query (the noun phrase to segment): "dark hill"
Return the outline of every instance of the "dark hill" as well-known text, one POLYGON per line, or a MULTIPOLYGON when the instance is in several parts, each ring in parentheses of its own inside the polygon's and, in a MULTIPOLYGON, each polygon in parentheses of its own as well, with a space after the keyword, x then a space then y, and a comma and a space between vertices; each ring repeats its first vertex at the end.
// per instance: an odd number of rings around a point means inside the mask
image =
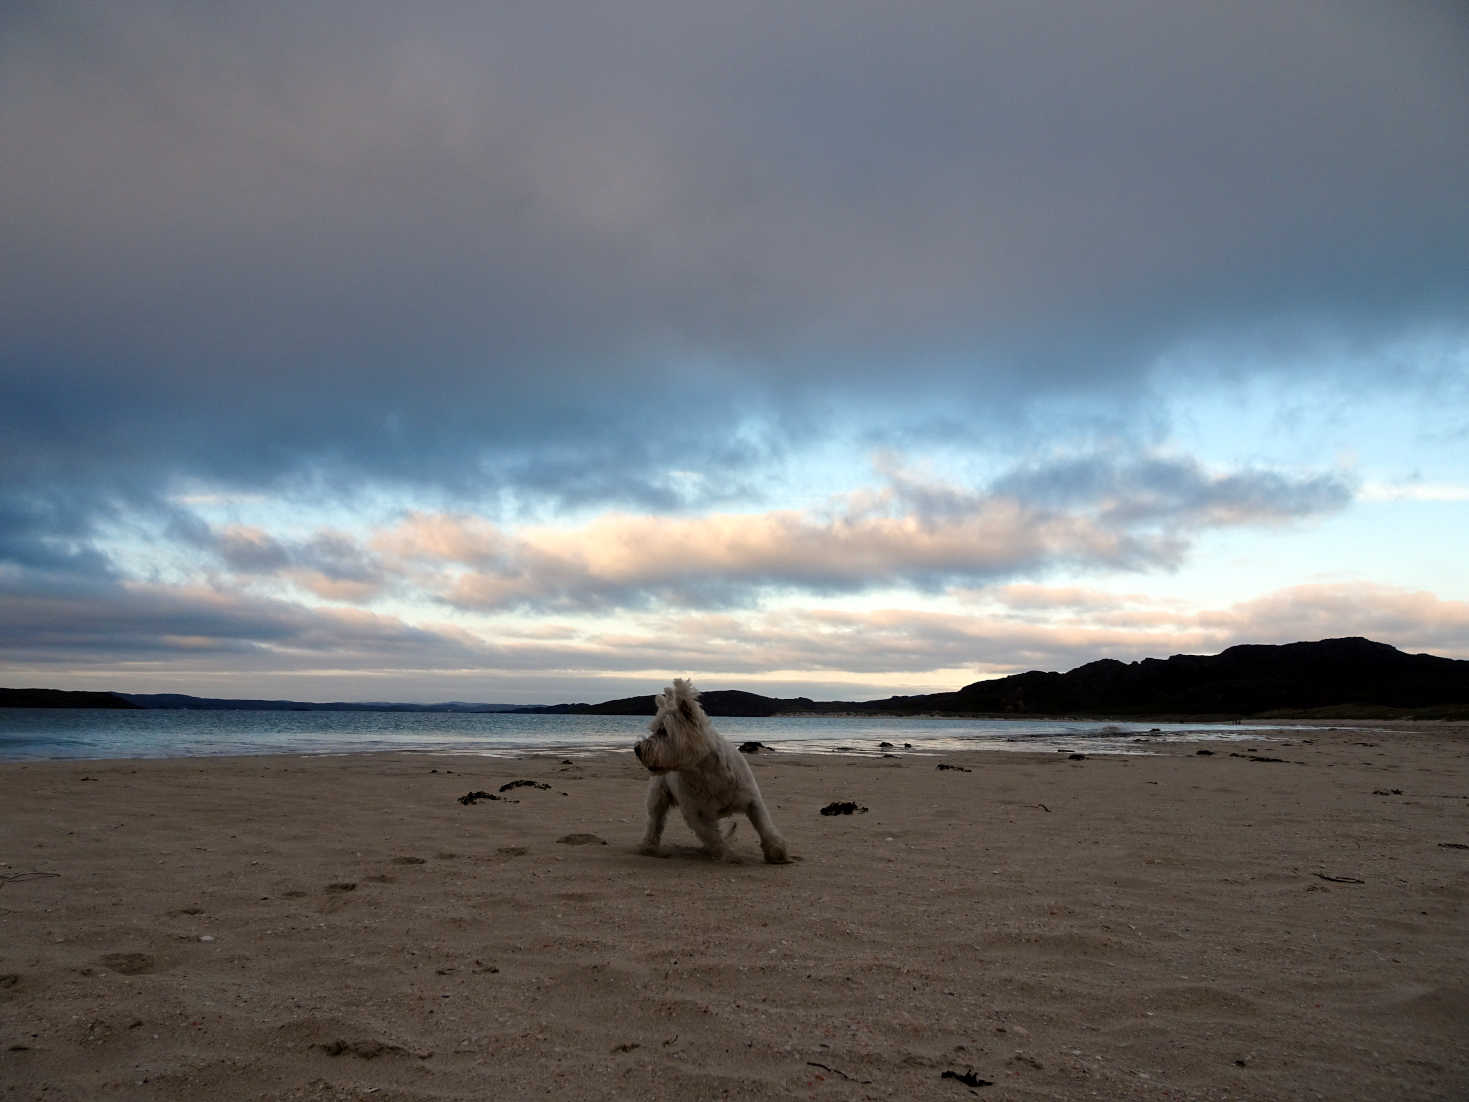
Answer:
POLYGON ((29 688, 25 689, 0 688, 0 707, 29 708, 85 708, 108 709, 136 709, 140 706, 115 693, 53 690, 29 688))
POLYGON ((1272 712, 1307 712, 1325 709, 1408 710, 1469 706, 1469 662, 1423 654, 1409 655, 1389 645, 1355 637, 1279 645, 1239 645, 1212 656, 1183 655, 1125 663, 1109 659, 1092 662, 1064 674, 1035 671, 971 684, 955 692, 871 702, 866 707, 883 712, 917 711, 1023 715, 1091 714, 1117 716, 1178 715, 1246 716, 1272 712))
MULTIPOLYGON (((716 716, 764 717, 780 714, 795 714, 838 709, 851 710, 861 706, 849 703, 834 702, 823 705, 806 698, 772 698, 741 690, 714 690, 700 694, 700 701, 708 715, 716 716)), ((653 715, 656 710, 656 695, 650 694, 591 704, 581 703, 521 708, 515 710, 524 713, 607 715, 653 715)))
MULTIPOLYGON (((1092 662, 1065 673, 1035 671, 974 683, 953 692, 858 702, 818 702, 803 698, 771 698, 740 691, 710 691, 701 695, 706 710, 711 716, 752 716, 848 713, 884 715, 923 714, 1050 716, 1056 715, 1237 717, 1286 712, 1298 714, 1331 710, 1340 715, 1450 711, 1469 711, 1469 662, 1423 654, 1409 655, 1389 645, 1358 637, 1278 645, 1240 645, 1211 656, 1183 655, 1125 663, 1111 658, 1092 662)), ((653 695, 589 704, 574 704, 527 710, 567 714, 653 714, 653 695)))

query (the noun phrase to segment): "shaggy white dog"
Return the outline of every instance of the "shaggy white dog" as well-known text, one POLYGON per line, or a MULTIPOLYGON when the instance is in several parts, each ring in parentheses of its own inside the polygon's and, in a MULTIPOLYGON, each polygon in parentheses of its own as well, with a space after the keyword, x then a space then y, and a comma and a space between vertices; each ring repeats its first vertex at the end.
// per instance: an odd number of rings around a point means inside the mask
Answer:
POLYGON ((677 679, 660 696, 649 735, 634 746, 635 757, 653 774, 647 797, 648 824, 639 852, 651 855, 661 855, 661 838, 668 810, 675 805, 712 858, 737 862, 718 826, 721 819, 738 814, 746 814, 759 836, 766 862, 786 863, 789 859, 786 845, 773 824, 751 770, 743 756, 713 728, 699 702, 697 689, 686 679, 677 679))

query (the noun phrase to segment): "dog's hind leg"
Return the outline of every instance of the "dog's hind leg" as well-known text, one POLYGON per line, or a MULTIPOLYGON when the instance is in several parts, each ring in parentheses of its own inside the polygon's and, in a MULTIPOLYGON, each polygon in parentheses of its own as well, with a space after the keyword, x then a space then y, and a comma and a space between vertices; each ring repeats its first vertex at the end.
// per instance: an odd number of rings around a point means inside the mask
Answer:
POLYGON ((707 854, 713 859, 727 861, 731 863, 739 863, 739 859, 733 854, 726 843, 726 835, 721 833, 718 820, 689 810, 685 807, 685 819, 691 829, 700 840, 707 854))
POLYGON ((676 804, 667 782, 663 777, 655 777, 650 783, 647 799, 647 821, 645 835, 638 848, 640 853, 652 856, 662 856, 661 839, 668 810, 676 804))
POLYGON ((787 863, 789 859, 786 843, 779 834, 762 800, 757 798, 751 802, 746 810, 752 825, 760 837, 762 849, 766 863, 787 863))

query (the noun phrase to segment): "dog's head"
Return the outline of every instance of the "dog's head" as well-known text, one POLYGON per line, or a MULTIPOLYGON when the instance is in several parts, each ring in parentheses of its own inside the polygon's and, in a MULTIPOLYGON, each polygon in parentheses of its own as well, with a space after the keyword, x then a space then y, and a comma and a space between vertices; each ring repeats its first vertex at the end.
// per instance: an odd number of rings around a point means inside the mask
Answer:
POLYGON ((651 772, 659 774, 690 766, 707 755, 710 748, 710 731, 707 718, 698 700, 699 694, 690 681, 677 678, 658 699, 656 713, 650 724, 648 736, 634 746, 635 757, 651 772))

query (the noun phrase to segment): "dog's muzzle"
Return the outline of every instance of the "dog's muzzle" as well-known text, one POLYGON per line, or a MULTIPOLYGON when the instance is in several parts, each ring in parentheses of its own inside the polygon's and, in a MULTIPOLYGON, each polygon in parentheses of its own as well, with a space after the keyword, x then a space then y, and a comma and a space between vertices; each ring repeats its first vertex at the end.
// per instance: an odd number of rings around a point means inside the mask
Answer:
POLYGON ((634 745, 634 753, 639 762, 645 766, 650 772, 656 775, 660 775, 671 771, 666 767, 653 764, 646 760, 643 755, 643 745, 640 743, 634 745))

